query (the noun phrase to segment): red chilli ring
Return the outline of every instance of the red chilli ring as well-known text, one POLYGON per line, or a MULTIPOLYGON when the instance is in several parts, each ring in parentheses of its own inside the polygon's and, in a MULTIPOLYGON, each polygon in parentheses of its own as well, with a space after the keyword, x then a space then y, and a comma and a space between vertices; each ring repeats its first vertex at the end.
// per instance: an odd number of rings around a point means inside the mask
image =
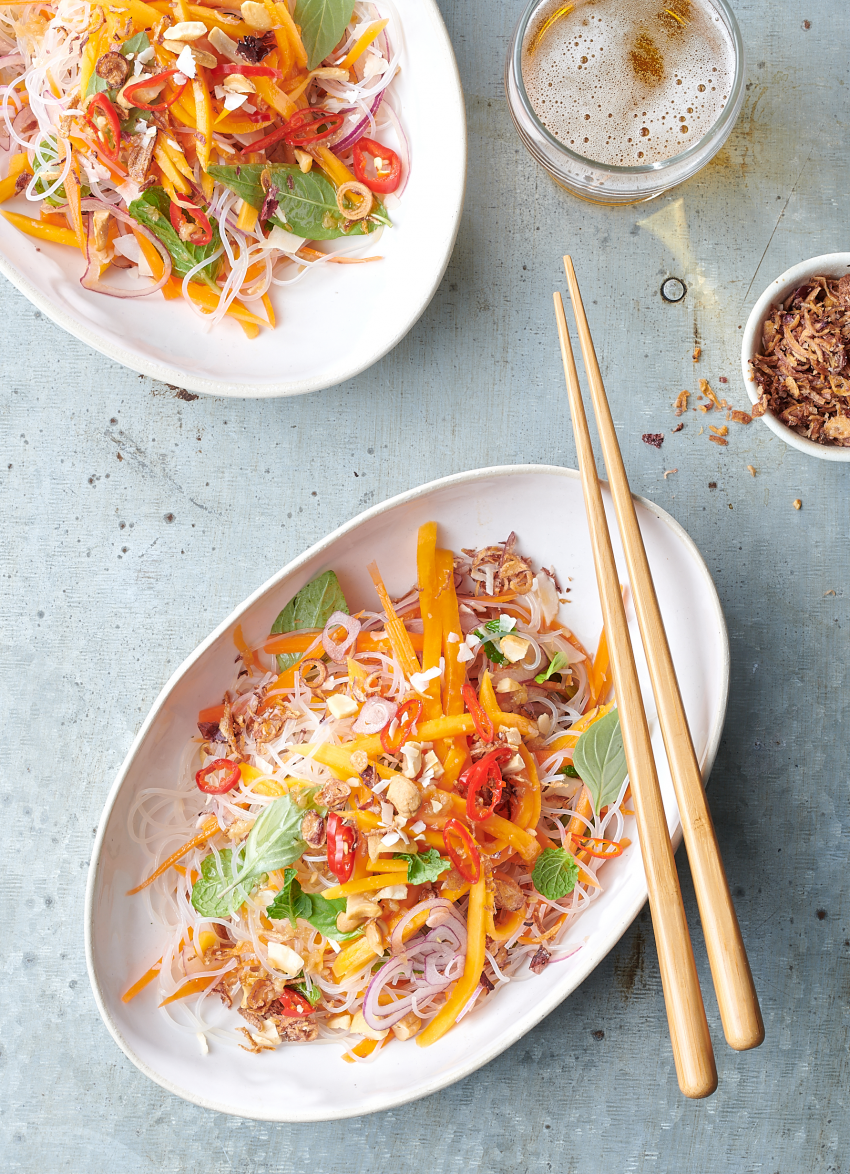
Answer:
POLYGON ((196 773, 195 780, 198 787, 204 793, 217 795, 227 793, 238 785, 241 778, 240 766, 228 759, 215 759, 196 773), (207 777, 220 770, 228 770, 229 772, 219 784, 207 783, 207 777))

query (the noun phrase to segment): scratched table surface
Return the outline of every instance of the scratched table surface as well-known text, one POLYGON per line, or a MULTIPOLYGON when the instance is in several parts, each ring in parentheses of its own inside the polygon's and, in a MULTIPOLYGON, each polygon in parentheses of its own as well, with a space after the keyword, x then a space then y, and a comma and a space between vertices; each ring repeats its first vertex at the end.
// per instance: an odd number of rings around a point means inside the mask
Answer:
POLYGON ((238 401, 196 397, 125 371, 59 331, 6 283, 0 285, 5 489, 2 520, 5 759, 1 791, 6 829, 2 1135, 5 1168, 34 1174, 318 1171, 322 1174, 489 1172, 764 1171, 850 1172, 850 906, 847 895, 850 467, 810 459, 788 448, 760 423, 732 428, 727 448, 708 443, 707 418, 691 410, 675 435, 672 400, 704 376, 736 406, 747 407, 739 372, 739 335, 750 306, 770 280, 799 259, 847 248, 848 25, 843 0, 753 0, 735 5, 750 59, 746 106, 726 147, 701 174, 651 204, 614 209, 585 205, 555 187, 520 148, 506 109, 501 82, 504 54, 520 1, 441 0, 465 88, 469 128, 469 172, 465 213, 454 257, 434 301, 404 341, 376 367, 341 387, 294 400, 238 401), (757 1052, 734 1054, 723 1041, 684 853, 677 856, 717 1057, 720 1089, 705 1102, 687 1102, 677 1090, 650 924, 646 910, 583 986, 522 1041, 462 1084, 398 1111, 324 1125, 269 1125, 213 1114, 183 1102, 146 1080, 117 1049, 96 1012, 86 975, 82 935, 84 886, 95 826, 115 772, 162 682, 232 607, 301 550, 367 506, 431 478, 500 462, 576 463, 550 304, 567 249, 574 255, 633 486, 671 512, 697 541, 717 584, 731 636, 732 674, 728 719, 708 792, 764 1011, 767 1041, 757 1052), (665 276, 681 277, 689 293, 674 306, 658 295, 665 276), (665 434, 660 451, 640 441, 647 431, 665 434))

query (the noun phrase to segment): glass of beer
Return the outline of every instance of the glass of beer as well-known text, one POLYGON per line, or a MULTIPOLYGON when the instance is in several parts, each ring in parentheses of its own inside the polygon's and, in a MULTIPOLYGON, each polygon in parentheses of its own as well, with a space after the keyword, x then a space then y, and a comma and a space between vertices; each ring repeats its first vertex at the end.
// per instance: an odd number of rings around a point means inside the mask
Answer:
POLYGON ((744 97, 744 49, 737 21, 725 0, 532 0, 515 30, 506 61, 505 82, 510 112, 525 147, 559 184, 586 200, 607 205, 648 201, 698 172, 720 148, 737 120, 744 97))

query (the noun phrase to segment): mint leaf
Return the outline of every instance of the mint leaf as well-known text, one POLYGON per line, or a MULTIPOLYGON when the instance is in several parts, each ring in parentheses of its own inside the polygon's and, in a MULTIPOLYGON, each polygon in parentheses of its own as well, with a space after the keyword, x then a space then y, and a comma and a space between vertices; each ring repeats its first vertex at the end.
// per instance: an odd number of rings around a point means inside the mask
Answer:
POLYGON ((615 801, 628 772, 625 756, 618 712, 614 709, 580 735, 573 754, 573 762, 579 776, 587 787, 592 799, 594 814, 615 801))
POLYGON ((543 683, 553 675, 562 673, 564 670, 569 668, 570 661, 568 656, 559 650, 551 660, 547 670, 535 676, 536 683, 543 683))
POLYGON ((295 0, 294 21, 300 26, 301 36, 308 58, 308 69, 313 70, 327 57, 339 42, 352 18, 354 7, 354 0, 295 0))
MULTIPOLYGON (((449 861, 443 858, 436 849, 432 848, 425 852, 417 854, 394 854, 394 858, 408 861, 408 869, 406 883, 413 884, 422 884, 431 882, 435 880, 450 867, 449 861)), ((392 883, 392 874, 388 874, 388 884, 392 883)))
POLYGON ((306 920, 311 910, 310 898, 302 892, 300 885, 295 879, 296 873, 295 868, 286 868, 284 875, 284 884, 272 903, 266 908, 266 916, 271 919, 278 920, 288 920, 295 929, 297 917, 301 917, 306 920))
POLYGON ((561 773, 568 777, 575 778, 580 778, 579 774, 575 767, 571 764, 567 764, 562 768, 561 773))
POLYGON ((101 92, 107 92, 109 88, 107 81, 99 76, 98 74, 93 72, 87 84, 84 98, 87 98, 96 93, 101 92))
POLYGON ((345 910, 347 903, 345 898, 329 900, 318 894, 305 894, 296 878, 295 869, 287 868, 284 875, 284 885, 266 911, 267 917, 274 920, 289 920, 294 928, 298 917, 308 922, 328 938, 338 941, 345 941, 360 935, 361 931, 357 930, 342 933, 337 929, 336 920, 339 914, 345 910))
POLYGON ((538 858, 532 874, 532 879, 535 887, 540 894, 550 900, 558 900, 572 892, 578 879, 579 867, 574 857, 563 848, 546 848, 538 858))
MULTIPOLYGON (((154 186, 147 189, 136 199, 130 203, 128 211, 133 218, 155 234, 171 255, 174 274, 184 278, 190 270, 205 258, 211 258, 220 247, 220 240, 215 217, 209 217, 214 235, 208 245, 198 246, 181 240, 171 223, 169 214, 171 201, 169 195, 160 187, 154 186)), ((202 281, 217 290, 214 278, 220 266, 220 257, 195 274, 193 280, 202 281)))
POLYGON ((500 636, 513 633, 516 626, 516 619, 506 615, 500 615, 498 619, 487 621, 484 626, 486 630, 500 636))
MULTIPOLYGON (((351 614, 335 572, 329 570, 318 576, 302 588, 280 613, 271 628, 272 634, 281 634, 306 629, 323 629, 331 615, 337 611, 351 614)), ((300 653, 285 653, 277 656, 278 668, 281 673, 297 662, 302 657, 300 653)))
POLYGON ((141 31, 125 42, 121 46, 120 51, 123 55, 136 54, 144 51, 150 47, 150 41, 146 32, 141 31))
POLYGON ((495 642, 486 639, 485 633, 478 629, 472 633, 482 641, 485 654, 491 661, 500 665, 505 665, 509 663, 497 646, 495 642))
POLYGON ((234 886, 232 849, 225 849, 219 853, 218 861, 214 853, 204 859, 201 866, 201 875, 195 883, 192 892, 192 905, 203 917, 227 917, 238 909, 246 900, 250 890, 241 883, 234 886))
POLYGON ((370 234, 377 228, 376 220, 387 225, 391 224, 383 205, 376 200, 368 217, 353 223, 344 219, 337 206, 335 186, 316 168, 304 174, 297 165, 273 164, 249 164, 217 165, 211 164, 208 170, 210 174, 259 211, 267 198, 260 179, 264 171, 268 174, 269 191, 277 199, 277 211, 269 218, 272 222, 308 240, 323 240, 370 234))

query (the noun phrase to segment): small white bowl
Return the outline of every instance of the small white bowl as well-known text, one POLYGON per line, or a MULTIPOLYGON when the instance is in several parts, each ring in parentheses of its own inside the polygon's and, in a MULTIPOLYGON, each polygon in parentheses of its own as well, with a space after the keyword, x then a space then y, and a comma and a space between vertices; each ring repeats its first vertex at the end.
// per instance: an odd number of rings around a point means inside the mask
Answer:
MULTIPOLYGON (((782 301, 796 288, 813 276, 822 275, 839 278, 850 274, 850 252, 836 252, 809 259, 791 267, 771 283, 754 305, 743 332, 741 361, 745 389, 752 404, 757 403, 759 398, 757 384, 752 380, 749 362, 760 350, 762 325, 771 307, 782 301)), ((850 462, 850 447, 823 445, 802 436, 784 424, 768 410, 761 419, 781 439, 804 454, 828 461, 850 462)))

